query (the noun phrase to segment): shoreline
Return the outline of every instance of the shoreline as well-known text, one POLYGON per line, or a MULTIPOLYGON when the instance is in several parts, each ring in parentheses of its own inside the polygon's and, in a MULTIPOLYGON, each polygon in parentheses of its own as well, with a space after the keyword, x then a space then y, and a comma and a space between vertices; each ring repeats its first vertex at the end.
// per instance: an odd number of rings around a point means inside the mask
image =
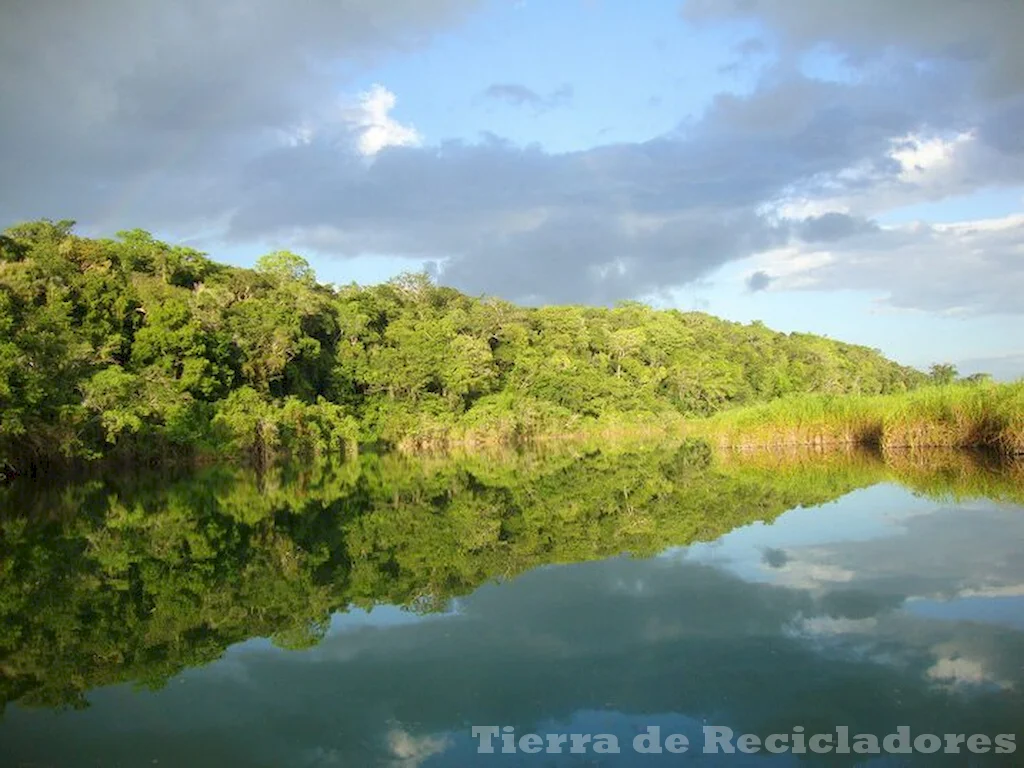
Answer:
POLYGON ((20 467, 8 461, 1 464, 0 484, 13 482, 16 478, 71 473, 94 466, 162 469, 224 463, 262 465, 306 459, 335 460, 354 456, 363 450, 398 453, 406 455, 528 449, 532 447, 595 443, 602 444, 642 442, 648 440, 698 438, 721 450, 766 450, 862 448, 881 452, 955 449, 988 451, 1009 458, 1024 456, 1024 380, 1016 383, 934 386, 891 395, 798 395, 749 406, 727 409, 709 417, 689 418, 677 413, 614 414, 589 421, 578 419, 530 432, 503 424, 484 426, 421 424, 411 426, 406 435, 387 440, 346 441, 344 450, 313 450, 301 441, 283 441, 271 450, 250 451, 233 445, 159 446, 143 453, 117 452, 94 458, 44 457, 20 467))

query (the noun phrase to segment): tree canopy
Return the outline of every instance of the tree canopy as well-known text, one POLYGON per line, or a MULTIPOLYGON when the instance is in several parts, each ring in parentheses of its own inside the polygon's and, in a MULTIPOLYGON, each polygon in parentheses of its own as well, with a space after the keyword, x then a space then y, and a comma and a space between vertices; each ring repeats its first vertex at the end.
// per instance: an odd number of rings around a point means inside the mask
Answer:
POLYGON ((123 456, 157 458, 200 450, 270 456, 280 451, 337 452, 354 441, 429 442, 476 436, 504 440, 598 423, 659 423, 801 392, 874 394, 902 391, 928 380, 924 374, 885 359, 878 351, 807 334, 777 334, 763 325, 728 322, 702 313, 654 309, 633 301, 609 308, 574 306, 520 307, 495 298, 474 298, 432 282, 426 275, 406 275, 373 287, 319 285, 307 260, 286 250, 265 255, 253 270, 221 264, 192 249, 160 242, 142 230, 121 231, 115 239, 90 239, 73 234, 73 222, 38 221, 11 227, 0 238, 0 463, 20 469, 63 457, 123 456))

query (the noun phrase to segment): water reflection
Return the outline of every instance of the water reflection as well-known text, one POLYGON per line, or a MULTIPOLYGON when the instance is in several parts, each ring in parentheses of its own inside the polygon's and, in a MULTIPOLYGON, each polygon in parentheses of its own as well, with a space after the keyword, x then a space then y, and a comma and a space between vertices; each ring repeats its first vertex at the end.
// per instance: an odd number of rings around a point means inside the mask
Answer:
MULTIPOLYGON (((11 489, 3 518, 0 679, 8 706, 0 726, 1 760, 10 764, 331 765, 647 765, 680 757, 636 755, 629 746, 634 734, 655 723, 700 745, 702 724, 725 724, 740 733, 832 732, 837 725, 881 736, 904 724, 917 733, 1014 733, 1023 721, 1024 514, 1019 473, 962 455, 889 460, 857 454, 820 457, 714 457, 699 443, 665 448, 415 461, 371 456, 337 469, 265 478, 219 469, 173 480, 97 480, 43 492, 11 489), (624 748, 621 755, 476 755, 471 724, 512 725, 519 732, 617 733, 624 748), (87 704, 83 712, 48 710, 50 706, 87 704)), ((723 758, 724 766, 767 759, 763 755, 723 758)))

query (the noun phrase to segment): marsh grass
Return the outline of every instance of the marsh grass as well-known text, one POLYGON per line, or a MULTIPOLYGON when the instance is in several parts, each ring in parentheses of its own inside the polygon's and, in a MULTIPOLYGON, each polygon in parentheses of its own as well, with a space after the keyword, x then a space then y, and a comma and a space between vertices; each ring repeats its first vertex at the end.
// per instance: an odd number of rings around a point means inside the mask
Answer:
POLYGON ((1008 455, 1024 454, 1024 380, 1010 384, 996 384, 933 386, 901 394, 877 396, 842 395, 838 396, 806 395, 784 398, 770 403, 727 411, 691 424, 690 431, 724 447, 763 447, 860 445, 880 448, 884 451, 929 448, 986 448, 1008 455))

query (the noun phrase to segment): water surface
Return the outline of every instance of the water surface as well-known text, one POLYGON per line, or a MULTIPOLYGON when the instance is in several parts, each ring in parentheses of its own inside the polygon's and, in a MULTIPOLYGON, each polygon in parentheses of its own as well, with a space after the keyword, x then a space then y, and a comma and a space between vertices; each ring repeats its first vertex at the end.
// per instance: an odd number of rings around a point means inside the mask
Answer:
MULTIPOLYGON (((702 755, 703 725, 724 725, 739 734, 833 733, 838 725, 882 738, 903 724, 916 734, 1017 734, 1024 720, 1024 487, 1019 470, 958 454, 884 462, 868 455, 715 457, 700 443, 679 446, 415 460, 373 455, 340 467, 286 470, 262 476, 220 467, 180 476, 99 477, 67 483, 20 484, 2 492, 0 550, 0 764, 34 766, 375 766, 746 764, 865 764, 866 755, 702 755), (607 733, 618 738, 621 754, 477 754, 472 725, 513 726, 516 734, 607 733), (690 737, 690 753, 636 754, 631 741, 651 725, 690 737)), ((879 756, 873 764, 1020 764, 1019 755, 976 755, 879 756)))

